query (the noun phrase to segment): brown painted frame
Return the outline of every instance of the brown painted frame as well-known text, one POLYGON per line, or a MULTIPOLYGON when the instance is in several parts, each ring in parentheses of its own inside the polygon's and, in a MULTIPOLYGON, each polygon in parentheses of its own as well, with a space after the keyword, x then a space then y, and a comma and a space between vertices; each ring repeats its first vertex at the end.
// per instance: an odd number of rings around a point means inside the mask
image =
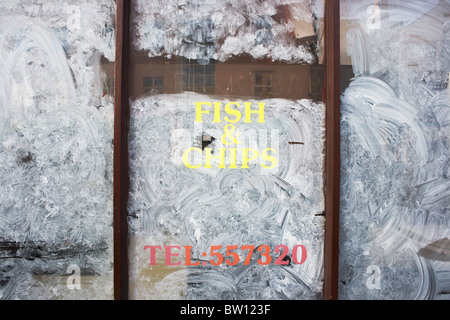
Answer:
POLYGON ((114 214, 114 300, 128 300, 128 232, 127 211, 129 188, 129 162, 128 141, 129 123, 130 115, 128 85, 129 69, 130 33, 130 20, 131 0, 117 0, 116 27, 116 55, 115 60, 114 83, 115 87, 114 94, 114 214))
POLYGON ((340 0, 325 0, 325 72, 326 132, 325 171, 325 206, 326 220, 325 224, 324 263, 324 299, 329 300, 338 300, 338 294, 339 241, 340 180, 340 91, 341 93, 340 79, 340 0))
MULTIPOLYGON (((340 0, 325 0, 325 78, 326 126, 325 173, 325 206, 326 222, 325 227, 324 284, 323 299, 328 300, 336 300, 338 295, 339 217, 340 178, 340 4, 340 0)), ((131 0, 117 0, 116 37, 115 88, 114 101, 115 105, 114 136, 114 299, 119 300, 127 300, 129 292, 128 283, 128 235, 127 212, 129 185, 128 137, 130 114, 128 83, 130 56, 130 24, 131 0)))

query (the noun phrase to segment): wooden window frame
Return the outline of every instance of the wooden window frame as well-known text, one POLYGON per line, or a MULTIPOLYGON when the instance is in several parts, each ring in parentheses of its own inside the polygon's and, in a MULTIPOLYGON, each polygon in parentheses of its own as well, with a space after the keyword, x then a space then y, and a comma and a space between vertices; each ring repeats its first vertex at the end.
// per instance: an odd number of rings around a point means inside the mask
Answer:
POLYGON ((129 290, 128 245, 128 224, 127 219, 128 215, 127 211, 129 187, 129 156, 128 139, 130 114, 128 81, 129 75, 130 47, 130 32, 131 0, 116 0, 117 11, 116 14, 116 41, 114 107, 114 198, 114 210, 113 214, 114 226, 114 300, 128 300, 129 294, 129 290))
MULTIPOLYGON (((340 184, 340 0, 325 0, 325 75, 324 98, 326 105, 326 139, 325 162, 325 218, 326 216, 324 247, 324 279, 323 300, 338 300, 339 210, 340 184)), ((129 296, 128 241, 128 234, 127 211, 129 187, 129 163, 128 138, 130 115, 128 80, 130 61, 130 32, 131 0, 116 0, 117 9, 116 18, 116 49, 114 102, 115 108, 114 131, 114 300, 127 300, 129 296)))

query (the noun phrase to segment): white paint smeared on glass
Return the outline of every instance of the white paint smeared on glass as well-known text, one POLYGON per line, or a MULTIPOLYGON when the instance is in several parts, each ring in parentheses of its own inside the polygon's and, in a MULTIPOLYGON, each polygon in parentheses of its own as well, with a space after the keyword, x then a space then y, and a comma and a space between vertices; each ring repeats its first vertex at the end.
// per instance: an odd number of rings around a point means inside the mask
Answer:
POLYGON ((191 59, 214 59, 220 61, 225 61, 231 57, 243 54, 248 54, 256 59, 263 58, 292 62, 313 62, 314 56, 303 47, 296 44, 295 37, 299 38, 316 35, 315 20, 322 12, 323 2, 319 1, 299 0, 278 0, 262 1, 240 0, 193 0, 171 1, 160 0, 152 1, 139 0, 135 2, 138 17, 135 21, 137 28, 135 46, 140 50, 147 50, 150 57, 161 56, 181 56, 191 59), (273 18, 281 11, 283 18, 279 19, 273 18))
POLYGON ((113 24, 115 5, 113 1, 8 1, 0 1, 0 239, 0 299, 89 299, 112 298, 112 121, 113 107, 111 97, 104 92, 104 77, 100 65, 101 56, 114 60, 114 35, 113 24), (74 287, 67 284, 74 266, 81 277, 74 287))
MULTIPOLYGON (((194 299, 270 299, 313 299, 321 296, 323 217, 315 216, 323 211, 323 131, 324 105, 305 101, 266 100, 266 124, 257 123, 236 125, 236 130, 249 139, 248 143, 261 153, 268 146, 277 149, 278 167, 275 171, 265 172, 257 161, 252 161, 249 169, 217 169, 218 161, 214 162, 212 169, 188 169, 179 159, 182 152, 199 143, 199 139, 205 133, 219 139, 210 145, 215 151, 223 147, 221 140, 226 123, 213 123, 211 117, 199 127, 195 125, 195 102, 212 100, 210 97, 189 93, 177 95, 162 95, 135 101, 132 112, 131 163, 132 189, 130 203, 130 230, 134 240, 132 245, 131 282, 137 288, 133 293, 134 298, 173 298, 184 297, 194 299), (244 252, 240 252, 242 262, 236 267, 229 267, 225 265, 176 269, 163 266, 165 261, 159 261, 159 266, 149 267, 149 252, 144 252, 144 247, 150 245, 167 245, 192 246, 192 260, 209 261, 200 255, 204 252, 209 253, 211 246, 223 246, 222 255, 226 255, 226 247, 234 245, 269 245, 272 249, 281 244, 285 244, 292 250, 297 244, 303 244, 308 250, 307 262, 303 265, 279 266, 258 266, 256 262, 249 266, 243 266, 244 252), (178 282, 169 288, 174 277, 184 279, 185 287, 180 291, 178 282), (306 145, 300 146, 289 145, 290 141, 302 141, 306 145), (158 274, 158 268, 165 269, 166 275, 158 274), (165 291, 161 292, 156 288, 165 287, 165 291), (171 139, 175 131, 177 136, 171 139)), ((205 153, 197 163, 205 163, 205 153)))
MULTIPOLYGON (((129 208, 130 244, 130 296, 135 299, 319 299, 322 295, 324 209, 323 178, 324 125, 325 111, 324 105, 310 100, 223 98, 188 92, 162 94, 140 97, 132 102, 130 145, 131 159, 131 187, 129 208), (258 123, 254 118, 252 123, 239 122, 234 124, 247 146, 261 152, 267 148, 276 148, 278 165, 271 170, 264 170, 258 161, 252 161, 248 169, 219 168, 216 160, 211 168, 189 169, 182 163, 183 151, 193 147, 201 147, 205 136, 216 157, 224 146, 222 140, 225 131, 224 104, 236 100, 241 106, 250 101, 255 109, 259 102, 265 103, 265 123, 258 123), (258 265, 256 253, 251 264, 243 265, 247 253, 240 250, 242 245, 269 245, 276 260, 275 246, 286 244, 291 251, 296 245, 305 245, 309 257, 303 265, 258 265), (179 251, 181 266, 165 266, 164 249, 156 253, 156 265, 150 266, 150 250, 144 251, 145 246, 169 246, 192 247, 192 262, 207 262, 206 266, 185 266, 184 251, 179 251), (226 260, 226 247, 239 245, 240 262, 237 266, 229 266, 225 263, 213 267, 201 253, 210 253, 211 246, 223 246, 221 252, 226 260), (203 114, 203 123, 195 123, 197 102, 222 103, 222 123, 214 122, 213 108, 210 115, 203 114)), ((316 35, 317 11, 318 4, 308 1, 230 1, 135 1, 137 11, 133 24, 136 39, 133 49, 153 57, 181 57, 198 61, 213 59, 220 62, 244 55, 254 58, 269 58, 280 62, 304 63, 316 60, 309 51, 295 40, 316 35), (278 22, 273 18, 283 5, 297 18, 278 22)), ((205 152, 191 163, 205 163, 205 152)))
POLYGON ((344 31, 346 36, 347 50, 356 76, 342 96, 342 164, 340 268, 340 297, 344 299, 448 299, 450 272, 450 205, 449 154, 450 107, 449 84, 450 58, 449 49, 450 3, 446 1, 342 1, 344 31))

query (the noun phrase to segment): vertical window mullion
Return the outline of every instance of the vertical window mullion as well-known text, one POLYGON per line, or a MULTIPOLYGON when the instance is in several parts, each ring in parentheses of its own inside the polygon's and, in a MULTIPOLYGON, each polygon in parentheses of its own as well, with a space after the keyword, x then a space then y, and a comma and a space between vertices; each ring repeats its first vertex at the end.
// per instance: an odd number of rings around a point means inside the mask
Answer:
POLYGON ((131 0, 117 0, 116 29, 116 59, 115 65, 114 126, 114 296, 115 300, 128 300, 128 239, 127 208, 129 188, 128 136, 130 115, 128 81, 129 72, 130 32, 130 20, 131 0))
POLYGON ((325 77, 326 85, 326 152, 325 183, 326 192, 325 209, 326 213, 325 236, 324 277, 324 299, 329 300, 336 300, 338 296, 339 238, 340 165, 340 5, 339 0, 326 0, 325 5, 325 67, 326 73, 325 77))

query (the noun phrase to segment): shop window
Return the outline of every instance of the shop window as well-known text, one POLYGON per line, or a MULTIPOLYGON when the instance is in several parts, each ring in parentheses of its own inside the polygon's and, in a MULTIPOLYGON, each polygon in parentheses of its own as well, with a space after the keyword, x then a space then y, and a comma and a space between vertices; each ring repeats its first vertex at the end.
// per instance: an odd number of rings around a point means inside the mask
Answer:
POLYGON ((450 288, 448 208, 449 198, 448 161, 449 103, 448 53, 449 1, 351 0, 332 1, 147 0, 90 2, 75 0, 48 1, 44 7, 34 0, 11 0, 0 5, 0 89, 0 299, 141 299, 249 300, 310 299, 449 299, 450 288))
POLYGON ((449 93, 447 89, 449 52, 442 49, 449 44, 448 16, 450 9, 448 1, 361 1, 341 0, 341 62, 348 72, 341 72, 345 86, 341 101, 341 144, 342 148, 340 220, 340 239, 339 299, 448 299, 450 285, 448 226, 449 182, 447 166, 449 155, 448 146, 449 120, 449 93))
POLYGON ((70 0, 54 1, 11 0, 0 4, 0 89, 0 186, 0 300, 113 299, 113 235, 111 227, 113 223, 113 128, 114 108, 112 96, 114 89, 113 79, 115 44, 113 25, 116 8, 114 1, 103 2, 70 0))
MULTIPOLYGON (((274 299, 285 297, 292 299, 314 299, 322 297, 323 265, 322 249, 324 237, 323 218, 320 214, 324 209, 324 151, 325 107, 323 101, 309 101, 311 69, 317 60, 309 48, 297 43, 293 25, 294 21, 304 20, 313 30, 318 48, 319 32, 323 27, 318 19, 311 21, 310 16, 320 16, 322 3, 314 6, 291 4, 281 11, 279 1, 185 1, 153 1, 135 0, 135 14, 132 18, 131 33, 135 38, 131 54, 135 59, 127 83, 133 85, 145 69, 148 75, 164 73, 167 93, 148 96, 137 95, 130 103, 130 183, 128 202, 130 206, 128 254, 129 260, 131 299, 274 299), (167 265, 149 268, 148 255, 154 246, 145 251, 140 244, 192 243, 190 257, 194 268, 182 263, 174 267, 167 265), (238 244, 235 259, 212 262, 218 267, 211 270, 211 246, 220 241, 222 255, 238 244), (289 249, 282 258, 277 260, 280 239, 290 239, 289 249), (268 266, 271 258, 258 259, 265 250, 274 251, 273 264, 277 261, 284 267, 268 266), (308 242, 308 254, 298 248, 308 242), (230 139, 229 131, 236 131, 235 139, 230 139)), ((155 264, 160 264, 162 251, 155 252, 155 264)))

